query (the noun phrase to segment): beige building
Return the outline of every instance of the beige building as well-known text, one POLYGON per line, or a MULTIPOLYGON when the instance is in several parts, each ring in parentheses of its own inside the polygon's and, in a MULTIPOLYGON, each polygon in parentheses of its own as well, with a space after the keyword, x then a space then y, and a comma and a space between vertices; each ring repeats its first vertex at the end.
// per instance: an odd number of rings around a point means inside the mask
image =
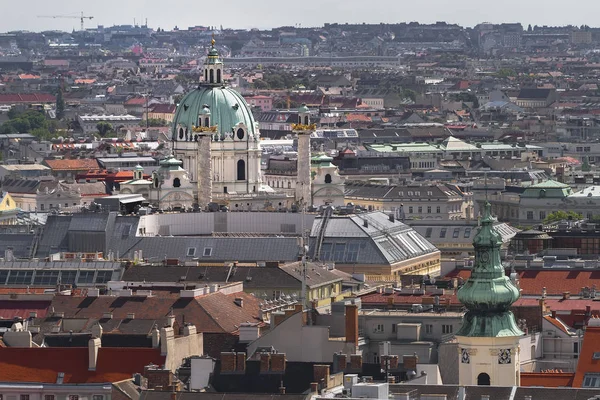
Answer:
POLYGON ((400 219, 428 220, 435 221, 468 219, 473 217, 472 199, 470 194, 463 192, 454 185, 413 185, 403 186, 360 183, 347 183, 345 187, 345 202, 354 204, 370 210, 378 210, 394 213, 400 219))

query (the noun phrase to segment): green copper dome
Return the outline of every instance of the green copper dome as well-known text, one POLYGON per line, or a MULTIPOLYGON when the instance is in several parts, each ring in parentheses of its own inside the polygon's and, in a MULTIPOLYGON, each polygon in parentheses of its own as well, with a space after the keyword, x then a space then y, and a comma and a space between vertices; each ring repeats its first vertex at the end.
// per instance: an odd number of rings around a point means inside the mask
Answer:
POLYGON ((171 170, 176 170, 180 169, 180 168, 183 163, 172 155, 170 155, 170 156, 164 159, 159 162, 161 168, 171 170))
POLYGON ((502 243, 501 235, 493 226, 494 219, 491 215, 491 203, 486 202, 480 229, 473 242, 475 250, 475 263, 470 277, 464 285, 458 290, 458 298, 467 309, 462 326, 456 336, 481 337, 522 336, 523 332, 517 327, 514 316, 510 310, 510 306, 520 297, 519 290, 507 276, 501 263, 500 250, 502 243))
POLYGON ((208 105, 210 116, 210 126, 218 126, 219 133, 231 132, 235 125, 241 122, 245 124, 250 134, 256 134, 255 120, 252 113, 243 97, 237 92, 231 88, 220 86, 201 86, 187 94, 182 100, 177 108, 172 127, 172 136, 173 140, 185 141, 185 130, 191 133, 194 126, 199 126, 198 119, 198 115, 206 115, 205 105, 208 105))
POLYGON ((303 103, 298 109, 298 113, 309 113, 310 111, 308 107, 303 103))

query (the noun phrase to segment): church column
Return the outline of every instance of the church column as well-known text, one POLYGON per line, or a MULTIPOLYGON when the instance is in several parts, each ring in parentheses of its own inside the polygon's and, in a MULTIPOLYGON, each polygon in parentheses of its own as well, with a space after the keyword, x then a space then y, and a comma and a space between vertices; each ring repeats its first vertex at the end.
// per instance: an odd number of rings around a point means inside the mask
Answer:
POLYGON ((198 170, 197 171, 198 193, 198 199, 199 209, 204 210, 212 200, 212 157, 211 148, 212 136, 210 132, 203 132, 198 134, 199 138, 197 161, 198 170))

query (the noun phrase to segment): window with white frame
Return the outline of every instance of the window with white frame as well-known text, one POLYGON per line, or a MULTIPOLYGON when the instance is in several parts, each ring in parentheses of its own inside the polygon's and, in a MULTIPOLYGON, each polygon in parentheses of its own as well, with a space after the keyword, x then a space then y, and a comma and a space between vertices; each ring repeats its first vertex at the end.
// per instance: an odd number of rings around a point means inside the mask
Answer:
POLYGON ((589 388, 600 387, 600 374, 594 373, 586 373, 584 376, 584 380, 582 386, 582 387, 587 388, 589 388))

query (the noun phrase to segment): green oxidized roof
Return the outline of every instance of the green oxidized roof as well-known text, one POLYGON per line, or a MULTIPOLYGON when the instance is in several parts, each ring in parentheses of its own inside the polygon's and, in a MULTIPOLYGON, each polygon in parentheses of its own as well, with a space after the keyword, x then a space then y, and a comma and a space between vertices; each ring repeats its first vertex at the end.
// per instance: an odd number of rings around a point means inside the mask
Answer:
POLYGON ((181 161, 177 159, 172 155, 171 155, 165 159, 161 160, 159 163, 162 168, 172 170, 177 170, 182 165, 182 161, 181 161))
POLYGON ((458 291, 458 298, 467 309, 462 326, 456 336, 489 337, 520 336, 524 333, 517 326, 514 316, 509 308, 520 296, 519 290, 507 276, 501 263, 500 250, 502 243, 502 236, 493 226, 494 220, 491 214, 491 205, 486 202, 480 229, 475 238, 473 243, 475 250, 475 263, 472 270, 471 276, 458 291))
POLYGON ((332 166, 332 164, 333 158, 328 156, 324 154, 316 155, 311 158, 311 164, 318 164, 321 166, 332 166))
POLYGON ((308 107, 307 108, 306 104, 303 104, 298 108, 298 112, 301 113, 308 113, 310 111, 308 107))
POLYGON ((172 135, 175 140, 179 124, 191 132, 191 128, 198 125, 198 117, 203 111, 205 105, 209 106, 211 117, 211 126, 217 125, 220 133, 230 132, 235 125, 241 122, 245 124, 251 134, 255 134, 255 120, 243 97, 237 92, 229 87, 213 86, 200 86, 184 97, 177 108, 172 127, 172 135))
POLYGON ((521 197, 526 198, 537 198, 541 197, 556 198, 563 198, 568 196, 572 194, 572 190, 570 186, 566 184, 552 180, 548 180, 534 185, 529 186, 521 195, 521 197))

